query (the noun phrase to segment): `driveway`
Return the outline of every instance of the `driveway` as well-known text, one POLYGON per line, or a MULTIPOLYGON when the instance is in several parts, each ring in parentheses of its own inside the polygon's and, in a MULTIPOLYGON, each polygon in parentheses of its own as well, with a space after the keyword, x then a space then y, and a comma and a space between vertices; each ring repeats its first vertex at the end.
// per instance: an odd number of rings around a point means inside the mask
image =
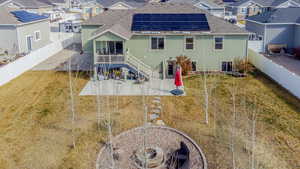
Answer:
POLYGON ((86 71, 91 70, 92 61, 91 56, 92 55, 84 54, 80 54, 81 46, 80 44, 72 44, 58 53, 52 56, 43 62, 31 69, 36 71, 47 70, 48 70, 68 71, 69 67, 69 63, 71 60, 71 69, 74 70, 81 70, 86 71))
POLYGON ((290 71, 300 76, 300 60, 298 60, 294 58, 287 56, 279 56, 273 57, 269 56, 266 58, 270 59, 280 65, 284 67, 290 71))

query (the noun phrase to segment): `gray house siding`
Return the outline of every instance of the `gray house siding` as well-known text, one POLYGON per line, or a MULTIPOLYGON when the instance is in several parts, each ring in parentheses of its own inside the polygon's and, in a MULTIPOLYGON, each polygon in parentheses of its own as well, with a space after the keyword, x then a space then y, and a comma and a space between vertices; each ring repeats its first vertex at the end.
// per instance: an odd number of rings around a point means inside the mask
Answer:
POLYGON ((287 46, 287 48, 294 48, 294 25, 267 25, 266 30, 266 35, 265 44, 273 43, 276 44, 286 44, 287 46))
POLYGON ((7 26, 1 25, 0 28, 0 36, 1 34, 0 43, 0 48, 5 51, 8 51, 10 53, 18 52, 18 40, 17 36, 16 27, 14 26, 7 26))
POLYGON ((265 29, 264 31, 265 28, 265 25, 256 23, 255 22, 247 21, 246 24, 246 30, 250 32, 257 33, 255 34, 262 36, 263 38, 264 34, 265 29))
POLYGON ((295 25, 295 37, 294 35, 295 39, 295 43, 294 41, 295 44, 295 47, 300 47, 300 25, 295 25))
POLYGON ((19 48, 21 53, 24 52, 28 52, 27 48, 27 44, 26 40, 27 36, 33 36, 32 46, 32 50, 35 50, 40 48, 50 43, 50 22, 48 21, 43 21, 41 22, 34 23, 32 24, 24 25, 17 27, 17 32, 19 39, 19 48), (35 33, 36 31, 40 31, 40 33, 41 39, 37 41, 35 38, 35 33))

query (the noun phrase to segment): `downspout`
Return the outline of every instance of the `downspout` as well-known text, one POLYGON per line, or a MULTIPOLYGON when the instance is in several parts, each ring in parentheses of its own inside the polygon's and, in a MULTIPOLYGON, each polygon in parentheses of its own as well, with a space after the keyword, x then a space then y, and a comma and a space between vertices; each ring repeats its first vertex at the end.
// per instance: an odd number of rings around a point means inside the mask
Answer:
POLYGON ((18 49, 18 54, 21 53, 20 43, 19 40, 19 36, 18 27, 19 26, 15 25, 16 32, 16 36, 18 49))
POLYGON ((264 34, 263 47, 263 51, 266 52, 266 26, 267 26, 265 23, 264 28, 264 34))

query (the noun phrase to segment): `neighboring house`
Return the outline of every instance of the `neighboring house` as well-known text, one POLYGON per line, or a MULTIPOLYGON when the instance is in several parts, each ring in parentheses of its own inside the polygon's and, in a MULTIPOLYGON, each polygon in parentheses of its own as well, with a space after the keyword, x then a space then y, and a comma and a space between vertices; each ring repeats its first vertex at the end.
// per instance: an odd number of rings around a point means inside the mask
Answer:
POLYGON ((5 5, 11 1, 12 0, 0 0, 0 6, 1 6, 5 5))
POLYGON ((97 0, 102 7, 106 10, 107 9, 133 9, 140 8, 144 6, 149 3, 149 0, 97 0))
POLYGON ((226 12, 232 14, 230 15, 236 16, 237 20, 244 20, 246 16, 251 16, 270 11, 271 10, 277 8, 299 7, 300 7, 300 0, 241 0, 239 1, 234 3, 230 5, 226 8, 226 12))
POLYGON ((156 73, 159 72, 161 77, 173 77, 176 65, 175 61, 177 56, 185 55, 191 59, 193 66, 193 71, 231 71, 234 58, 238 57, 243 58, 247 58, 247 50, 248 32, 223 20, 209 14, 205 11, 186 3, 182 4, 162 3, 150 3, 142 8, 131 10, 109 10, 100 15, 94 17, 82 24, 82 47, 85 53, 93 54, 95 71, 109 63, 111 67, 125 67, 134 72, 138 72, 146 76, 151 74, 151 70, 155 70, 156 73))
POLYGON ((55 9, 62 9, 67 7, 67 1, 65 0, 11 0, 10 3, 7 4, 8 7, 18 9, 23 9, 28 11, 35 12, 41 14, 46 12, 51 11, 55 9))
POLYGON ((167 2, 174 3, 188 3, 194 5, 194 6, 207 11, 211 14, 215 16, 223 18, 224 16, 225 9, 223 5, 219 5, 215 3, 211 0, 171 0, 167 2))
POLYGON ((8 8, 4 7, 0 7, 0 48, 7 51, 9 54, 26 53, 35 50, 44 46, 50 43, 50 38, 49 40, 50 32, 49 20, 47 17, 24 11, 12 11, 8 8))
POLYGON ((103 7, 95 0, 73 0, 72 3, 72 8, 68 10, 71 12, 78 13, 80 13, 83 20, 86 20, 103 12, 103 7))
POLYGON ((300 8, 279 8, 262 14, 251 16, 246 18, 246 29, 249 31, 254 33, 253 37, 257 37, 263 41, 263 51, 266 52, 268 44, 282 44, 286 45, 288 49, 300 47, 300 8))

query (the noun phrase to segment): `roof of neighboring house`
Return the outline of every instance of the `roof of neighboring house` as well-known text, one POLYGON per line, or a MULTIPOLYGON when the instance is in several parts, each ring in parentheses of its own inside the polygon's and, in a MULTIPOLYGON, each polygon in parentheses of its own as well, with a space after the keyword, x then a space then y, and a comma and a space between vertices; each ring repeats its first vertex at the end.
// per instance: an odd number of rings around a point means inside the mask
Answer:
MULTIPOLYGON (((284 3, 290 0, 241 0, 237 2, 236 2, 230 5, 233 6, 239 6, 245 3, 249 2, 253 2, 259 5, 266 7, 274 7, 279 6, 279 5, 284 3)), ((293 2, 300 3, 300 0, 292 0, 293 2)))
MULTIPOLYGON (((20 21, 19 20, 18 18, 14 16, 11 12, 16 10, 9 9, 11 8, 4 7, 0 7, 0 25, 16 25, 23 24, 27 24, 29 23, 24 23, 20 21)), ((40 19, 43 20, 49 20, 47 19, 40 19)), ((31 21, 30 23, 32 23, 31 21)))
POLYGON ((66 0, 12 0, 12 2, 17 4, 25 8, 34 8, 32 9, 38 8, 42 8, 54 6, 55 3, 66 3, 66 0))
POLYGON ((209 8, 214 9, 219 8, 223 8, 222 5, 220 5, 216 3, 215 3, 211 0, 170 0, 167 2, 174 3, 188 3, 193 5, 196 6, 201 3, 206 4, 209 8))
POLYGON ((257 22, 262 23, 296 23, 300 24, 300 8, 279 8, 271 11, 267 12, 257 15, 252 16, 245 18, 248 20, 257 22))
POLYGON ((120 2, 130 6, 130 7, 137 8, 145 6, 149 1, 150 0, 97 0, 97 2, 99 2, 104 8, 108 8, 115 4, 120 2))
MULTIPOLYGON (((123 37, 126 39, 130 39, 133 34, 139 34, 139 33, 131 31, 132 22, 132 18, 134 14, 141 13, 169 13, 167 14, 176 13, 188 14, 195 13, 205 13, 210 27, 210 32, 206 32, 205 34, 213 33, 216 34, 248 34, 248 32, 240 28, 221 19, 211 15, 207 12, 191 5, 186 3, 150 3, 144 7, 139 9, 121 10, 110 10, 106 11, 100 15, 98 15, 81 24, 84 25, 102 25, 98 30, 93 33, 92 39, 108 31, 110 31, 123 37)), ((194 31, 190 34, 200 34, 205 32, 199 31, 194 31)), ((160 31, 160 34, 172 34, 172 31, 164 32, 160 31)))
POLYGON ((10 1, 11 0, 0 0, 0 6, 10 1))

